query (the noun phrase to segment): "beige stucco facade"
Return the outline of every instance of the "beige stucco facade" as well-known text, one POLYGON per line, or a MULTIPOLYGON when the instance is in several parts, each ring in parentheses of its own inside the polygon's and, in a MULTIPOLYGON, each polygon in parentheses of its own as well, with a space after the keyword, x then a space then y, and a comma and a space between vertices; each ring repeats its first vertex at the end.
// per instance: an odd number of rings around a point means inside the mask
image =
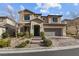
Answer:
MULTIPOLYGON (((22 27, 29 27, 29 31, 30 31, 30 33, 32 33, 34 35, 35 34, 35 31, 37 34, 38 32, 45 32, 46 36, 47 34, 51 34, 52 37, 54 35, 54 36, 66 36, 66 24, 63 24, 61 23, 61 18, 62 16, 61 15, 48 15, 48 16, 44 16, 45 17, 41 16, 41 14, 36 14, 36 13, 34 13, 31 11, 25 9, 25 10, 19 12, 20 16, 19 16, 19 26, 18 27, 19 27, 18 32, 21 32, 22 29, 22 27), (25 16, 29 15, 30 17, 29 17, 30 19, 29 20, 26 20, 24 19, 25 16), (52 19, 53 17, 56 18, 56 22, 52 22, 52 19), (38 30, 38 29, 40 29, 38 30), (21 29, 21 30, 20 29, 21 29), (36 31, 37 31, 37 32, 36 31)), ((25 30, 26 31, 26 30, 25 30)))

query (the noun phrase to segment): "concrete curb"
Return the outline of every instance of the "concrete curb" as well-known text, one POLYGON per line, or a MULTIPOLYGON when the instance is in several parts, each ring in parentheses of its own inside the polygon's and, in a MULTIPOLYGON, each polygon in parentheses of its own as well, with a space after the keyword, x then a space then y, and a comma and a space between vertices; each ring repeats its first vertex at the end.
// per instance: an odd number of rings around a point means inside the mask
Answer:
POLYGON ((42 48, 20 48, 8 49, 0 49, 0 54, 8 54, 12 53, 10 54, 15 53, 30 53, 37 52, 50 51, 56 51, 63 50, 72 49, 79 48, 79 45, 74 45, 76 46, 71 46, 59 47, 54 47, 50 48, 52 47, 48 48, 47 47, 45 48, 46 47, 42 48))

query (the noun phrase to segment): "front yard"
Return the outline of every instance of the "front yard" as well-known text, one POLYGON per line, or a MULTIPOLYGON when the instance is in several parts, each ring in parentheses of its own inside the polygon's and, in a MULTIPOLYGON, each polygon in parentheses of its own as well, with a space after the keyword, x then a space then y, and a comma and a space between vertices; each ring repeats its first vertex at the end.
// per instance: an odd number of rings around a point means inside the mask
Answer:
POLYGON ((56 40, 58 39, 52 39, 53 45, 54 47, 58 47, 69 46, 79 45, 79 39, 62 39, 56 40))
MULTIPOLYGON (((34 40, 33 38, 33 40, 29 38, 25 38, 21 37, 22 38, 11 38, 1 39, 0 41, 0 48, 36 48, 40 47, 38 48, 42 47, 46 47, 47 46, 42 46, 41 44, 42 40, 41 39, 37 40, 34 40), (37 43, 32 43, 32 42, 36 42, 37 43), (1 45, 2 43, 3 45, 2 47, 1 45)), ((59 47, 70 46, 79 45, 79 40, 77 39, 71 38, 73 39, 57 39, 53 38, 55 39, 50 38, 49 40, 53 41, 52 42, 52 46, 50 47, 59 47)))
POLYGON ((38 48, 43 47, 58 47, 69 46, 73 45, 71 46, 75 45, 79 45, 79 39, 72 38, 68 37, 45 37, 44 32, 41 32, 41 36, 36 38, 36 36, 34 39, 33 35, 30 35, 29 37, 28 33, 19 33, 17 37, 8 37, 6 36, 7 34, 3 36, 5 38, 0 39, 0 48, 35 48, 40 47, 38 48))
MULTIPOLYGON (((53 38, 55 39, 51 38, 50 39, 52 42, 52 46, 50 47, 59 47, 72 46, 79 45, 79 39, 70 38, 62 39, 64 38, 60 39, 62 38, 57 39, 53 38)), ((37 43, 39 44, 31 44, 32 49, 33 48, 40 47, 45 47, 40 45, 42 43, 37 43)))

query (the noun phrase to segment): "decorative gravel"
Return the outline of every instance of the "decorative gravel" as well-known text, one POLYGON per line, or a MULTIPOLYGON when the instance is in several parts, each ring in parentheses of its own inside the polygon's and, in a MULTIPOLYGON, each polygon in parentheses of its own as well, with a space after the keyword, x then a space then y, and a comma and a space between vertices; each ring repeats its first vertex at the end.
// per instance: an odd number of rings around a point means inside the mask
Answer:
POLYGON ((79 45, 79 40, 77 39, 58 39, 60 40, 55 39, 51 39, 53 43, 54 48, 55 47, 59 47, 72 45, 79 45))

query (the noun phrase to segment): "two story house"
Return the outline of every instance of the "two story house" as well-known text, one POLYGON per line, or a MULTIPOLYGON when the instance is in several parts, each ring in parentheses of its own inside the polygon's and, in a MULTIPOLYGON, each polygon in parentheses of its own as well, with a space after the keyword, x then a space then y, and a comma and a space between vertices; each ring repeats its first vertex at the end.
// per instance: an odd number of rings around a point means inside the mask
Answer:
POLYGON ((10 18, 6 16, 0 16, 0 39, 2 37, 2 33, 7 32, 13 36, 15 33, 16 26, 16 22, 10 18))
POLYGON ((19 26, 18 32, 24 32, 28 31, 28 32, 33 34, 35 36, 40 36, 40 32, 44 32, 46 36, 66 36, 66 26, 65 28, 66 24, 61 23, 61 19, 62 15, 53 15, 43 16, 40 14, 35 13, 29 10, 26 9, 24 10, 19 11, 19 19, 18 28, 19 26))

